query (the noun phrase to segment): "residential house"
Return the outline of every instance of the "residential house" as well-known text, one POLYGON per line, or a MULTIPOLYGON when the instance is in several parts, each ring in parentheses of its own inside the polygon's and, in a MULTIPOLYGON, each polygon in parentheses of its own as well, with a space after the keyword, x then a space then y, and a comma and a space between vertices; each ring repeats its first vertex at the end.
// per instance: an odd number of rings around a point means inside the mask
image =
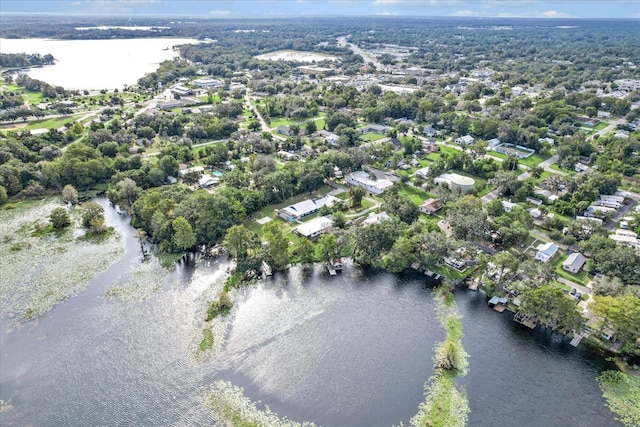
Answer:
POLYGON ((474 138, 470 135, 465 135, 455 139, 455 142, 460 145, 462 146, 466 146, 470 145, 474 143, 474 138))
POLYGON ((536 260, 540 260, 544 263, 546 263, 554 257, 558 250, 558 246, 555 243, 550 242, 538 245, 537 250, 535 257, 536 260))
POLYGON ((578 273, 582 268, 586 262, 586 257, 578 252, 576 252, 569 255, 567 259, 562 264, 563 269, 572 273, 578 273))
POLYGON ((370 178, 369 174, 363 171, 357 171, 347 175, 345 180, 348 184, 358 186, 363 188, 370 193, 378 195, 383 193, 389 187, 393 186, 393 182, 387 179, 379 179, 375 180, 370 178))
POLYGON ((390 219, 390 216, 385 212, 387 211, 385 211, 378 213, 370 212, 367 217, 363 222, 364 225, 369 225, 390 219))
POLYGON ((500 139, 496 138, 493 139, 487 141, 489 146, 487 147, 491 148, 495 148, 501 144, 501 143, 500 139))
POLYGON ((331 215, 326 216, 318 217, 304 223, 293 229, 293 231, 301 236, 308 238, 312 238, 316 237, 331 228, 333 223, 333 219, 331 215))
POLYGON ((203 174, 205 170, 204 167, 200 166, 194 166, 196 167, 180 169, 178 173, 179 177, 183 177, 187 174, 191 172, 193 172, 203 174))
POLYGON ((281 209, 277 212, 280 217, 288 221, 293 221, 300 220, 319 211, 324 205, 331 206, 336 203, 339 199, 329 195, 324 197, 313 200, 314 199, 308 199, 281 209))
POLYGON ((338 145, 339 140, 339 136, 331 132, 324 130, 320 130, 318 133, 323 139, 325 143, 335 146, 338 145))
POLYGON ((507 213, 511 212, 512 209, 517 206, 517 203, 514 203, 509 200, 510 201, 502 201, 502 205, 505 212, 507 213))
POLYGON ((280 125, 279 127, 278 125, 276 132, 283 135, 287 136, 291 136, 290 127, 291 126, 285 125, 280 125))
POLYGON ((597 117, 599 118, 603 118, 607 119, 611 117, 611 113, 610 112, 602 111, 597 111, 597 117))
POLYGON ((219 178, 213 177, 209 175, 205 174, 203 174, 200 178, 198 182, 199 187, 204 188, 206 188, 214 186, 219 183, 219 178))
POLYGON ((432 125, 427 125, 423 127, 422 133, 425 135, 429 137, 433 137, 437 135, 438 135, 438 131, 435 130, 432 125))
POLYGON ((443 204, 442 201, 438 199, 431 198, 424 201, 419 207, 419 211, 427 215, 433 215, 442 208, 443 204))
POLYGON ((365 127, 358 129, 362 133, 374 133, 383 135, 386 134, 387 130, 391 129, 391 127, 377 124, 373 123, 369 123, 364 126, 365 127))

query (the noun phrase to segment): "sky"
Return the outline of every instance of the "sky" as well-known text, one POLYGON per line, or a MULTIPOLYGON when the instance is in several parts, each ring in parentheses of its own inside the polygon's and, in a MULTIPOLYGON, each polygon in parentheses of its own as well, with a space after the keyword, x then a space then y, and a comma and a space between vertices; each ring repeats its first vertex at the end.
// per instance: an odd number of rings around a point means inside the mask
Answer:
POLYGON ((513 17, 530 18, 640 18, 640 0, 558 0, 554 1, 536 0, 286 0, 241 0, 231 1, 209 0, 0 0, 0 13, 124 14, 151 15, 178 15, 220 18, 308 16, 389 15, 394 16, 513 17))

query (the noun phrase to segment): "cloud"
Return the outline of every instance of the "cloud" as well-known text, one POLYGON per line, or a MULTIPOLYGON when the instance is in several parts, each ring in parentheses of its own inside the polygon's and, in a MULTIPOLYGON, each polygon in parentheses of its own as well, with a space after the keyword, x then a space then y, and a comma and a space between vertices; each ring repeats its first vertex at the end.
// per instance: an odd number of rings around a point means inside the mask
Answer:
POLYGON ((231 11, 225 10, 214 10, 209 12, 209 15, 214 16, 227 16, 231 15, 231 11))
POLYGON ((396 12, 382 11, 384 12, 377 13, 377 15, 382 16, 394 16, 399 14, 396 12))
POLYGON ((461 2, 461 0, 374 0, 372 4, 375 6, 394 5, 412 5, 423 6, 427 5, 436 6, 451 6, 457 4, 461 2))
POLYGON ((558 12, 553 10, 550 10, 540 13, 538 17, 549 18, 575 18, 576 16, 574 15, 561 12, 558 12))
POLYGON ((529 4, 539 3, 539 0, 482 0, 482 6, 489 8, 495 7, 514 6, 521 6, 529 4))
POLYGON ((552 10, 541 12, 533 12, 518 14, 510 13, 506 12, 500 13, 493 16, 508 18, 575 18, 576 15, 569 14, 552 10))
POLYGON ((462 17, 490 17, 513 18, 574 18, 577 16, 552 10, 541 12, 511 13, 513 12, 500 12, 496 13, 487 11, 477 11, 467 9, 463 10, 459 10, 449 14, 449 16, 462 17))
POLYGON ((487 16, 487 12, 483 12, 468 10, 469 9, 465 10, 460 10, 449 14, 449 16, 466 17, 473 17, 477 16, 481 17, 483 16, 487 16))

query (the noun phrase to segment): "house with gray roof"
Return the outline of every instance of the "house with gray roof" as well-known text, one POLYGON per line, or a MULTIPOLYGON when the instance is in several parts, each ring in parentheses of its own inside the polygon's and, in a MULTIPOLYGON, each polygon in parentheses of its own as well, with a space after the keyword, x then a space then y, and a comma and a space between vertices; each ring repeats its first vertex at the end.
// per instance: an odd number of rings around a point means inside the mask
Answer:
POLYGON ((563 262, 562 267, 565 270, 575 274, 579 272, 582 268, 586 262, 586 257, 578 252, 576 252, 569 255, 567 259, 563 262))

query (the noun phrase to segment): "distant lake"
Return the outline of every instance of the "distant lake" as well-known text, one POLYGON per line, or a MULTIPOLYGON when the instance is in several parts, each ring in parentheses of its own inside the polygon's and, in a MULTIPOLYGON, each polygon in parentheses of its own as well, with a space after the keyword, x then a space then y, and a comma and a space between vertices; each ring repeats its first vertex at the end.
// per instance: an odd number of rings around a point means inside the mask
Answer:
POLYGON ((80 40, 18 39, 0 39, 0 53, 27 53, 52 54, 57 61, 54 65, 30 69, 27 73, 30 77, 70 89, 122 89, 123 85, 134 85, 140 77, 157 69, 160 62, 179 56, 179 51, 171 49, 173 46, 199 42, 193 39, 159 38, 146 38, 142 39, 80 40))

